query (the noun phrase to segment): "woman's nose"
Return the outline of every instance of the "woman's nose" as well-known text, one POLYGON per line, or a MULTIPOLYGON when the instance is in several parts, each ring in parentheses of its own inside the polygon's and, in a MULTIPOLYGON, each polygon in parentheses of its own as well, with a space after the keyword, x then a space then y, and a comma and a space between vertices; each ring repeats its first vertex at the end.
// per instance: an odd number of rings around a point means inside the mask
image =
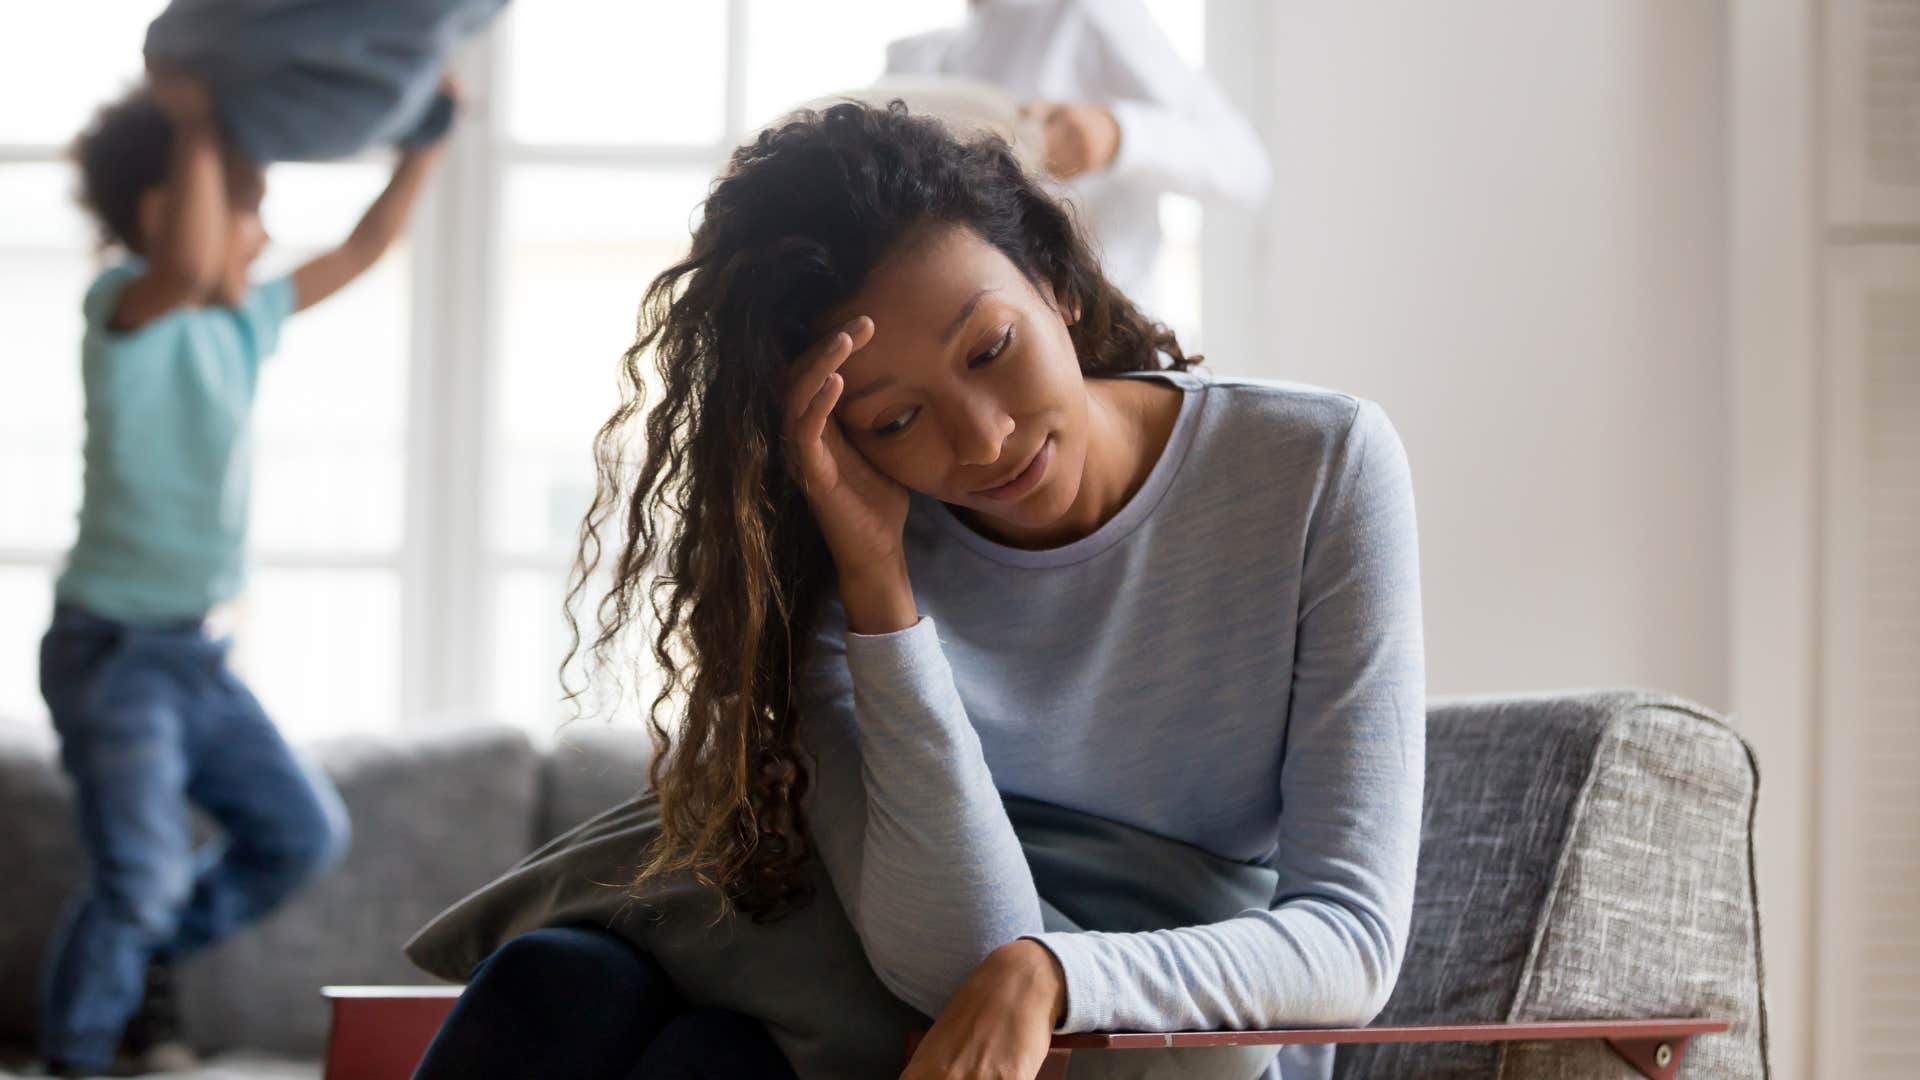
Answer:
POLYGON ((953 452, 959 465, 974 466, 990 465, 998 460, 1008 438, 1015 429, 1015 422, 992 398, 982 395, 962 405, 951 420, 953 452))

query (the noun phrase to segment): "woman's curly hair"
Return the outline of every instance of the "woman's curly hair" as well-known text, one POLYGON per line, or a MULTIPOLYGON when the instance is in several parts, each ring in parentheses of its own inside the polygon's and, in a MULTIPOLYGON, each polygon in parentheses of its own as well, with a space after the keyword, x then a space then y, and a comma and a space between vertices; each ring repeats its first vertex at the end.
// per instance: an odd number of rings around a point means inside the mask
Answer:
POLYGON ((1069 332, 1084 374, 1096 375, 1190 364, 1170 331, 1149 320, 1106 280, 1066 209, 1023 172, 1007 143, 987 136, 963 140, 897 101, 884 108, 848 103, 796 114, 738 149, 711 188, 687 255, 651 281, 642 301, 637 342, 623 355, 621 404, 595 436, 596 492, 583 522, 566 604, 572 639, 563 673, 584 648, 576 604, 601 569, 604 535, 617 513, 621 532, 588 650, 598 671, 618 666, 622 631, 649 618, 659 683, 647 716, 656 750, 650 769, 663 824, 637 879, 683 870, 721 893, 723 905, 768 918, 806 899, 809 846, 802 806, 810 772, 798 753, 796 688, 813 628, 834 581, 834 565, 782 453, 783 397, 789 363, 824 333, 820 320, 857 293, 876 264, 917 232, 932 226, 965 226, 999 250, 1033 283, 1050 285, 1063 310, 1076 313, 1069 332), (649 357, 664 396, 649 410, 645 405, 649 357), (635 473, 626 454, 641 428, 645 449, 635 473))

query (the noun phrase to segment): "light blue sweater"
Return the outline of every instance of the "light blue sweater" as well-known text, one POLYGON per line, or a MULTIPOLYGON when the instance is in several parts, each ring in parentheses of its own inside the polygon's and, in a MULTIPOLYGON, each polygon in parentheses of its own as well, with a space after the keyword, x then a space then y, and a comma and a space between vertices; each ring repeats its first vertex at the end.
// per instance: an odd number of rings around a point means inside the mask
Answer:
MULTIPOLYGON (((1345 395, 1292 384, 1158 372, 1186 394, 1173 434, 1141 490, 1097 532, 1061 548, 1027 552, 976 535, 939 503, 916 496, 907 527, 908 562, 921 621, 893 635, 851 635, 838 605, 830 605, 803 688, 803 742, 815 759, 809 828, 876 974, 900 998, 932 1016, 994 947, 1031 936, 1056 954, 1066 975, 1068 1010, 1059 1031, 1247 1029, 1365 1024, 1385 1005, 1405 953, 1415 877, 1424 769, 1424 677, 1415 516, 1408 466, 1396 432, 1376 405, 1345 395), (1272 904, 1218 923, 1136 933, 1045 933, 1035 885, 1000 798, 1002 792, 1067 806, 1278 872, 1272 904)), ((1304 1047, 1280 1056, 1281 1076, 1325 1076, 1331 1051, 1304 1047)))

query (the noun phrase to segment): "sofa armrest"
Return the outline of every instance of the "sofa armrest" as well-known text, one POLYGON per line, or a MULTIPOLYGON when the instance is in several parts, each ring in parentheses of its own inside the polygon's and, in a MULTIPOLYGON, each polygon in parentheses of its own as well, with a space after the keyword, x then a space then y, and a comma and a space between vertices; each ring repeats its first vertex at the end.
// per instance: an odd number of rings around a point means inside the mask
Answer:
MULTIPOLYGON (((1693 1042, 1688 1075, 1751 1079, 1768 1074, 1751 832, 1758 776, 1750 751, 1730 727, 1706 710, 1671 696, 1630 689, 1441 699, 1430 708, 1420 863, 1410 943, 1392 996, 1373 1024, 1392 1026, 1689 1016, 1725 1018, 1731 1029, 1693 1042)), ((1504 1077, 1522 1080, 1625 1078, 1635 1074, 1603 1045, 1590 1040, 1356 1045, 1339 1049, 1334 1076, 1504 1077)))
MULTIPOLYGON (((1602 733, 1524 965, 1509 1020, 1520 1022, 1570 1016, 1625 1017, 1687 1013, 1731 1018, 1741 1037, 1702 1042, 1697 1063, 1705 1074, 1750 1077, 1767 1073, 1758 916, 1753 873, 1752 828, 1759 776, 1751 751, 1731 728, 1707 711, 1675 699, 1650 698, 1614 712, 1602 733)), ((1586 1065, 1594 1049, 1523 1041, 1507 1047, 1506 1066, 1516 1076, 1595 1075, 1586 1065)))

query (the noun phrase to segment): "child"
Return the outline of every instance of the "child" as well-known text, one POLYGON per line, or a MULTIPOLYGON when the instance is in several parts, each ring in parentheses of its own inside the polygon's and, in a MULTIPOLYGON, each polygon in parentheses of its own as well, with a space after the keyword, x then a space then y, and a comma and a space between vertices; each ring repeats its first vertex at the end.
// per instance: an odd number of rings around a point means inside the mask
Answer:
POLYGON ((349 833, 344 807, 328 781, 298 762, 258 703, 225 663, 227 644, 206 630, 208 612, 240 592, 249 485, 249 416, 261 362, 274 351, 284 318, 326 299, 371 266, 402 229, 439 154, 438 144, 404 153, 390 182, 344 243, 281 278, 251 285, 247 270, 268 240, 259 218, 264 169, 223 145, 205 89, 191 77, 156 70, 146 84, 104 110, 74 144, 84 200, 109 244, 128 256, 101 273, 85 294, 82 359, 86 398, 85 485, 78 538, 57 583, 55 612, 41 651, 41 684, 75 789, 80 833, 92 861, 91 879, 51 946, 42 987, 44 1052, 53 1075, 182 1067, 191 1061, 173 1029, 168 965, 261 918, 342 857, 349 833), (193 851, 187 811, 191 799, 225 830, 219 841, 193 851))

